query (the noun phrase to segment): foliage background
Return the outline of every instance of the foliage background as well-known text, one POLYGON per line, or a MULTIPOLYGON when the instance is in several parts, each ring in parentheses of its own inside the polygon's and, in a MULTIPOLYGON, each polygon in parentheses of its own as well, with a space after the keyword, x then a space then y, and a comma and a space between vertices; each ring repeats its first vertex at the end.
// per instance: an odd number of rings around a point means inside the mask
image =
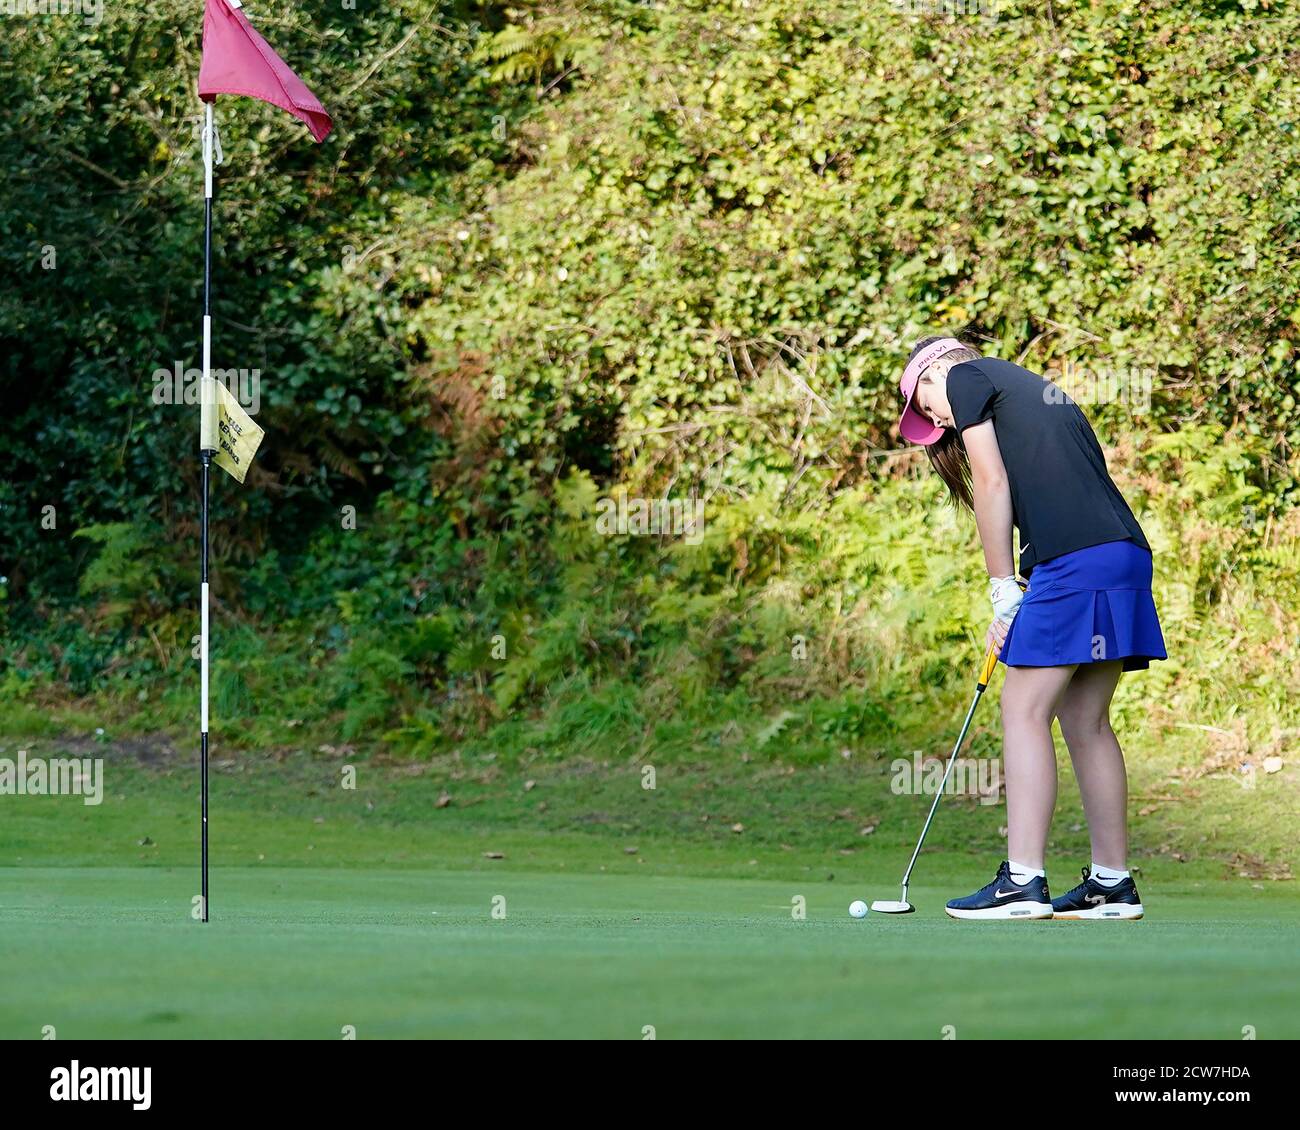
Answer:
MULTIPOLYGON (((223 99, 214 291, 218 365, 262 370, 265 446, 246 487, 216 485, 215 741, 226 748, 297 753, 342 740, 377 756, 435 763, 479 755, 506 766, 683 761, 740 776, 760 765, 880 767, 895 755, 943 746, 968 693, 986 603, 973 523, 948 511, 923 461, 892 438, 898 366, 916 336, 944 329, 1039 371, 1128 382, 1151 397, 1081 397, 1157 553, 1157 596, 1172 659, 1124 682, 1117 703, 1153 850, 1208 853, 1231 862, 1293 859, 1299 574, 1297 498, 1297 95, 1294 5, 1271 2, 997 4, 997 16, 913 15, 890 3, 727 1, 265 3, 252 16, 335 115, 337 131, 319 148, 288 117, 250 100, 223 99), (704 498, 703 543, 596 533, 598 498, 704 498)), ((5 18, 0 53, 8 104, 0 125, 0 393, 0 705, 11 733, 106 725, 115 733, 190 732, 195 700, 196 486, 193 413, 151 403, 154 370, 196 364, 201 274, 201 174, 194 128, 201 5, 113 3, 97 27, 75 17, 5 18)), ((974 751, 995 754, 995 724, 985 720, 974 751)), ((835 789, 883 788, 853 776, 835 789)))

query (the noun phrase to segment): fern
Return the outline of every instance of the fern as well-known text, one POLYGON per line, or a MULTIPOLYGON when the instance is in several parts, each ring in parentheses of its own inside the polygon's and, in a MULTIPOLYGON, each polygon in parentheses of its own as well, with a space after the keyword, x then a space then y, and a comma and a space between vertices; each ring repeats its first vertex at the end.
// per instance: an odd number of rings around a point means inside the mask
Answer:
POLYGON ((567 14, 538 20, 528 25, 513 24, 482 38, 471 57, 474 61, 494 64, 489 76, 492 81, 507 82, 530 80, 540 85, 545 76, 562 73, 570 66, 593 53, 599 42, 596 38, 577 29, 573 23, 573 17, 567 14))

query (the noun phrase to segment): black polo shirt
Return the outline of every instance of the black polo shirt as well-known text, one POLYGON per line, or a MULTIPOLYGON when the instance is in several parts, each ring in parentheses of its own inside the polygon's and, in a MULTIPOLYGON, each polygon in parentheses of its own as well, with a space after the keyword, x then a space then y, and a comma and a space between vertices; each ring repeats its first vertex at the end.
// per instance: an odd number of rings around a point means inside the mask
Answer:
POLYGON ((1054 557, 1100 543, 1130 539, 1143 548, 1150 548, 1133 513, 1109 476, 1102 450, 1083 412, 1059 387, 1032 372, 1004 360, 983 358, 954 365, 947 378, 947 396, 958 432, 991 418, 1009 480, 1014 522, 1020 534, 1020 574, 1027 579, 1035 565, 1054 557))

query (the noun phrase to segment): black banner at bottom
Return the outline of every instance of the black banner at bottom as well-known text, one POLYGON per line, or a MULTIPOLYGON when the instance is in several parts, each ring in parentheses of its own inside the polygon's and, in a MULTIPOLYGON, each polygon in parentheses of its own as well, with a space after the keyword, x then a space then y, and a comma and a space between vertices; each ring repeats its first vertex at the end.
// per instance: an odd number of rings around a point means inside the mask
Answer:
POLYGON ((92 1117, 105 1112, 220 1115, 247 1112, 344 1117, 351 1113, 374 1116, 378 1104, 417 1104, 430 1111, 477 1096, 499 1076, 507 1101, 513 1096, 535 1113, 549 1105, 562 1114, 603 1097, 655 1101, 656 1094, 680 1114, 683 1083, 692 1112, 705 1113, 713 1103, 730 1115, 752 1102, 771 1115, 773 1098, 820 1105, 840 1090, 850 1111, 864 1098, 885 1096, 921 1106, 932 1096, 950 1113, 955 1105, 973 1112, 998 1101, 988 1088, 990 1079, 1034 1080, 1046 1103, 1058 1087, 1072 1109, 1118 1107, 1200 1109, 1220 1118, 1231 1108, 1280 1103, 1289 1090, 1293 1044, 1274 1042, 961 1042, 864 1044, 828 1059, 825 1043, 754 1042, 722 1052, 723 1060, 702 1079, 698 1057, 678 1062, 683 1074, 663 1075, 676 1059, 671 1051, 603 1056, 600 1048, 586 1045, 578 1072, 571 1048, 513 1044, 344 1041, 332 1042, 7 1042, 2 1053, 6 1117, 78 1112, 92 1117), (771 1054, 759 1088, 744 1084, 771 1054))

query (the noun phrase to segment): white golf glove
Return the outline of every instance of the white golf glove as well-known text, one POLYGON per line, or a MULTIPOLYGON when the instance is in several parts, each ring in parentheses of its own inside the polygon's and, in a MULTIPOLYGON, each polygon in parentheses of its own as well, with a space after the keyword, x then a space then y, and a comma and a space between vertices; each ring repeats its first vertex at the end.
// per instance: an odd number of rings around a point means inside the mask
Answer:
POLYGON ((1008 625, 1013 621, 1024 595, 1015 575, 1004 577, 990 577, 991 599, 995 618, 1008 625))

